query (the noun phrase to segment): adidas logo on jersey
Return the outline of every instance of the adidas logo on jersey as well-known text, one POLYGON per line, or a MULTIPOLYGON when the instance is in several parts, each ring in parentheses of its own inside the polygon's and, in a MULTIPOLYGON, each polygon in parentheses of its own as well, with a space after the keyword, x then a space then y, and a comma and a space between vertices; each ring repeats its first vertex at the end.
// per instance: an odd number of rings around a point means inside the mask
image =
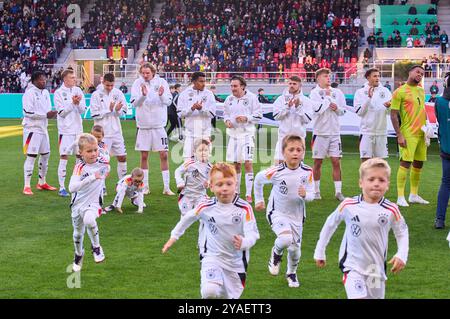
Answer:
POLYGON ((351 221, 358 222, 360 222, 360 220, 357 214, 356 216, 351 219, 351 221))
POLYGON ((283 180, 280 184, 279 190, 281 194, 286 195, 288 193, 288 189, 286 185, 286 182, 284 181, 283 180))
POLYGON ((215 217, 211 217, 208 221, 208 222, 213 223, 215 223, 216 222, 214 218, 215 217))

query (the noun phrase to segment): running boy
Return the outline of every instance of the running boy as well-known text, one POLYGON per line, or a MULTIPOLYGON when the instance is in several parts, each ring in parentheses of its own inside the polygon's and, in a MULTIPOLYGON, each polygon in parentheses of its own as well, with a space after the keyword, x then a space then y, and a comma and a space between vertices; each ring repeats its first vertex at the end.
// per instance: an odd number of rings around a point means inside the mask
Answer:
POLYGON ((72 211, 73 237, 75 249, 75 255, 73 265, 73 271, 80 271, 84 255, 83 242, 84 235, 86 228, 91 241, 94 259, 96 263, 104 262, 105 257, 102 247, 100 246, 98 226, 96 220, 102 213, 102 192, 105 178, 110 169, 109 162, 98 156, 98 146, 96 138, 90 134, 82 134, 79 138, 78 146, 82 161, 75 166, 69 185, 69 190, 72 194, 72 200, 70 206, 72 211))
POLYGON ((283 252, 286 248, 288 252, 288 260, 286 276, 289 287, 295 288, 300 286, 296 273, 301 254, 301 244, 303 225, 304 220, 306 216, 306 202, 314 200, 314 186, 312 169, 302 163, 305 152, 305 143, 302 137, 295 135, 287 135, 282 141, 281 149, 285 162, 262 171, 258 173, 255 179, 255 208, 258 212, 264 210, 265 206, 263 194, 263 188, 264 184, 273 184, 267 209, 267 219, 273 231, 277 236, 268 265, 269 271, 272 275, 278 275, 279 273, 283 252))
POLYGON ((212 168, 210 174, 210 181, 211 189, 216 197, 200 204, 194 209, 185 214, 171 232, 171 236, 161 251, 165 253, 184 233, 188 227, 197 220, 201 219, 205 225, 205 252, 201 267, 201 298, 225 298, 236 299, 240 297, 245 286, 246 272, 249 259, 249 251, 259 238, 259 234, 251 206, 235 194, 237 179, 234 167, 224 163, 217 163, 212 168))
POLYGON ((211 169, 211 164, 209 163, 210 145, 210 141, 203 139, 195 140, 194 147, 194 159, 188 160, 176 169, 175 173, 175 177, 179 194, 178 202, 181 214, 184 215, 189 211, 196 207, 199 203, 207 197, 207 192, 209 173, 211 169))
POLYGON ((391 169, 385 160, 378 158, 372 158, 361 164, 359 184, 362 190, 362 195, 345 199, 327 219, 320 234, 320 238, 315 249, 314 258, 318 267, 325 267, 326 263, 325 249, 340 222, 345 221, 346 228, 339 255, 339 266, 344 274, 343 281, 348 299, 383 299, 385 295, 386 263, 389 232, 392 227, 397 242, 398 252, 388 263, 394 266, 390 269, 394 273, 399 273, 406 265, 409 247, 408 227, 397 206, 383 197, 389 186, 391 169))

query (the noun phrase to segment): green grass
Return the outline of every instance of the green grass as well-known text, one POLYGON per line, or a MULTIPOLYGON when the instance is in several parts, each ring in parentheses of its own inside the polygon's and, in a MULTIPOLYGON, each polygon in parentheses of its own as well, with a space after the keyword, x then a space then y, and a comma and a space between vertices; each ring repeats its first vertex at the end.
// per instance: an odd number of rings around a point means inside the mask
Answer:
MULTIPOLYGON (((161 249, 179 218, 176 198, 162 196, 162 181, 157 154, 152 154, 150 161, 150 185, 152 193, 146 197, 147 208, 142 216, 134 213, 135 208, 126 201, 124 205, 124 216, 112 213, 99 218, 100 238, 107 258, 104 263, 96 265, 91 255, 86 255, 81 276, 81 289, 68 289, 66 283, 67 278, 66 267, 71 264, 73 256, 72 229, 68 199, 61 198, 54 192, 40 192, 34 189, 37 179, 37 169, 32 179, 34 197, 22 196, 24 156, 21 152, 22 136, 0 138, 0 169, 2 173, 0 186, 1 202, 0 249, 0 298, 199 298, 200 270, 196 247, 197 227, 192 227, 165 256, 160 253, 161 249)), ((302 286, 298 289, 289 289, 283 276, 273 277, 268 273, 267 264, 269 253, 275 238, 266 221, 264 213, 256 213, 261 238, 251 251, 247 285, 242 298, 346 298, 338 266, 338 251, 344 228, 342 223, 327 249, 328 267, 321 270, 316 268, 312 257, 320 230, 327 216, 334 210, 338 203, 333 197, 334 192, 329 161, 325 161, 321 186, 323 200, 308 204, 303 236, 302 255, 298 273, 302 286)), ((450 253, 446 239, 447 231, 437 231, 433 229, 437 193, 440 182, 441 168, 436 141, 429 150, 429 160, 425 165, 421 186, 421 194, 432 203, 427 206, 414 206, 402 209, 410 230, 410 252, 408 265, 400 275, 389 275, 386 292, 386 298, 448 298, 450 283, 450 253)), ((359 194, 357 181, 359 162, 356 137, 345 137, 342 144, 346 153, 343 158, 343 191, 348 197, 359 194)), ((122 123, 128 151, 128 169, 139 166, 139 154, 134 151, 135 133, 135 122, 129 121, 122 123)), ((56 122, 51 121, 49 129, 52 150, 47 181, 56 187, 58 158, 56 122)), ((113 200, 116 177, 116 161, 112 159, 112 173, 107 182, 108 194, 105 201, 109 204, 113 200)), ((398 161, 394 154, 389 160, 393 170, 394 179, 387 197, 395 201, 395 179, 398 161)), ((20 120, 0 120, 0 126, 19 125, 20 120)), ((395 240, 391 234, 389 258, 396 252, 395 240)), ((171 186, 175 189, 173 173, 177 166, 172 162, 170 167, 172 174, 171 186)), ((255 172, 269 164, 255 163, 255 172)), ((68 164, 68 176, 74 164, 73 157, 68 164)), ((312 164, 310 151, 306 157, 306 164, 312 164)), ((92 122, 85 122, 85 130, 91 126, 92 122)), ((85 236, 85 247, 89 247, 89 239, 85 236)), ((267 197, 270 190, 267 186, 265 192, 267 197)), ((393 143, 389 150, 396 151, 393 143)))

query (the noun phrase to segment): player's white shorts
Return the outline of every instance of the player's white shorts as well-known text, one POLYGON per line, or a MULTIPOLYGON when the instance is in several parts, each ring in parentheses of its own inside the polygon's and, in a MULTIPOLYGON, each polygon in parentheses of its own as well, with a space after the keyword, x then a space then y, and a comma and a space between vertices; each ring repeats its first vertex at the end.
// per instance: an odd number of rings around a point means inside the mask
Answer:
POLYGON ((72 209, 72 222, 74 229, 79 230, 83 228, 84 224, 83 220, 87 217, 91 219, 92 220, 94 220, 101 216, 102 209, 99 207, 92 206, 94 207, 80 208, 72 209))
MULTIPOLYGON (((186 134, 184 141, 183 150, 183 158, 185 159, 189 159, 193 157, 195 152, 194 146, 196 141, 199 140, 203 139, 208 141, 211 142, 211 138, 210 135, 206 135, 201 137, 195 137, 191 135, 186 134)), ((212 148, 209 149, 212 150, 212 148)))
POLYGON ((303 221, 295 220, 285 215, 275 212, 267 214, 267 220, 268 220, 273 232, 278 236, 283 233, 290 232, 292 235, 292 244, 297 244, 301 247, 302 237, 303 225, 303 221))
POLYGON ((116 135, 118 136, 110 137, 105 137, 103 140, 107 148, 107 149, 111 156, 124 156, 127 154, 126 151, 124 139, 122 135, 116 135))
POLYGON ((323 136, 313 135, 311 143, 312 150, 313 154, 312 159, 323 159, 327 157, 331 157, 338 158, 342 157, 342 147, 340 135, 327 136, 323 136))
POLYGON ((385 281, 381 278, 363 275, 353 270, 347 273, 344 273, 343 280, 348 299, 385 299, 385 281))
POLYGON ((202 201, 209 198, 206 196, 201 196, 193 198, 194 197, 188 197, 182 194, 180 194, 178 198, 178 205, 182 216, 186 214, 189 211, 193 209, 202 201))
POLYGON ((137 151, 154 151, 152 152, 168 151, 169 147, 167 134, 164 128, 147 129, 137 128, 136 140, 135 149, 137 151))
POLYGON ((50 152, 50 147, 49 138, 48 134, 44 134, 35 132, 31 132, 24 129, 23 134, 23 153, 33 155, 42 154, 46 154, 50 152))
POLYGON ((245 161, 253 161, 254 149, 254 135, 245 135, 241 137, 229 137, 226 153, 226 162, 232 162, 241 163, 245 161))
POLYGON ((371 158, 375 157, 386 158, 388 157, 388 142, 386 134, 382 136, 366 135, 362 134, 364 135, 360 135, 359 143, 360 155, 361 158, 371 158))
POLYGON ((211 298, 236 299, 240 298, 245 286, 246 274, 244 273, 238 273, 224 269, 216 263, 206 260, 202 263, 201 270, 201 292, 202 298, 211 298))
POLYGON ((279 138, 278 140, 275 147, 275 154, 274 159, 278 161, 285 161, 284 156, 282 152, 282 142, 279 138))
POLYGON ((58 143, 59 141, 59 151, 60 155, 77 155, 78 153, 78 146, 76 142, 77 135, 61 134, 59 134, 58 143))

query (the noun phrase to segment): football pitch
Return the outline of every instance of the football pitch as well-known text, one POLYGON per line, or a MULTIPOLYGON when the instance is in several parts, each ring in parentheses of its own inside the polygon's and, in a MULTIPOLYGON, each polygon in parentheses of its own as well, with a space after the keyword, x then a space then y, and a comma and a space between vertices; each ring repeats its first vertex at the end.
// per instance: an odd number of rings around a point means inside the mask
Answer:
MULTIPOLYGON (((0 120, 1 221, 0 226, 0 298, 200 298, 200 265, 196 246, 198 227, 194 224, 166 255, 161 254, 161 249, 180 217, 176 197, 162 196, 162 180, 157 153, 150 156, 150 194, 145 197, 147 207, 142 215, 135 213, 136 208, 126 199, 123 206, 124 215, 113 212, 99 218, 100 241, 106 256, 105 263, 95 265, 90 249, 90 241, 85 234, 85 257, 77 288, 70 284, 73 278, 67 270, 73 259, 72 229, 69 204, 70 199, 57 196, 57 192, 44 192, 34 189, 37 182, 37 162, 32 181, 33 197, 22 196, 23 170, 22 138, 19 120, 0 120)), ((324 161, 321 185, 322 200, 307 204, 307 218, 304 226, 301 259, 298 271, 301 288, 289 288, 283 274, 287 265, 284 257, 280 276, 274 277, 268 273, 267 264, 274 237, 263 212, 255 212, 261 238, 251 250, 246 288, 241 298, 265 299, 288 298, 346 298, 338 263, 338 252, 344 229, 343 222, 333 237, 327 250, 327 268, 318 270, 313 259, 313 253, 321 228, 327 217, 337 206, 329 161, 324 161)), ((433 140, 422 176, 419 193, 431 203, 426 206, 413 205, 401 209, 410 230, 410 246, 408 262, 405 270, 396 276, 389 272, 386 284, 386 298, 450 298, 450 250, 446 238, 448 231, 434 230, 433 226, 436 207, 436 200, 441 177, 441 165, 437 142, 433 140)), ((358 179, 359 157, 357 153, 358 137, 343 137, 344 156, 342 162, 344 196, 354 196, 359 194, 358 179)), ((47 179, 50 185, 57 187, 58 150, 56 121, 51 120, 49 126, 51 154, 47 179)), ((136 128, 134 121, 124 121, 122 125, 128 153, 128 171, 139 165, 139 153, 134 150, 136 128)), ((396 201, 396 174, 398 162, 394 140, 390 140, 390 163, 392 170, 391 186, 386 198, 396 201)), ((107 181, 106 204, 110 204, 115 196, 114 188, 117 180, 116 159, 111 159, 111 175, 107 181)), ((391 231, 388 260, 396 253, 397 246, 391 231)), ((176 191, 174 172, 178 165, 171 161, 171 190, 176 191)), ((72 156, 67 167, 66 187, 71 176, 74 160, 72 156)), ((312 166, 308 134, 305 163, 312 166)), ((254 162, 254 174, 269 164, 254 162)), ((84 121, 84 130, 89 131, 92 121, 84 121)), ((266 204, 271 187, 265 186, 266 204)), ((245 183, 243 179, 241 186, 244 194, 245 183)), ((223 124, 219 121, 219 129, 223 130, 223 124)), ((408 180, 406 194, 410 194, 408 180)), ((170 147, 175 147, 175 143, 170 141, 170 147)))

